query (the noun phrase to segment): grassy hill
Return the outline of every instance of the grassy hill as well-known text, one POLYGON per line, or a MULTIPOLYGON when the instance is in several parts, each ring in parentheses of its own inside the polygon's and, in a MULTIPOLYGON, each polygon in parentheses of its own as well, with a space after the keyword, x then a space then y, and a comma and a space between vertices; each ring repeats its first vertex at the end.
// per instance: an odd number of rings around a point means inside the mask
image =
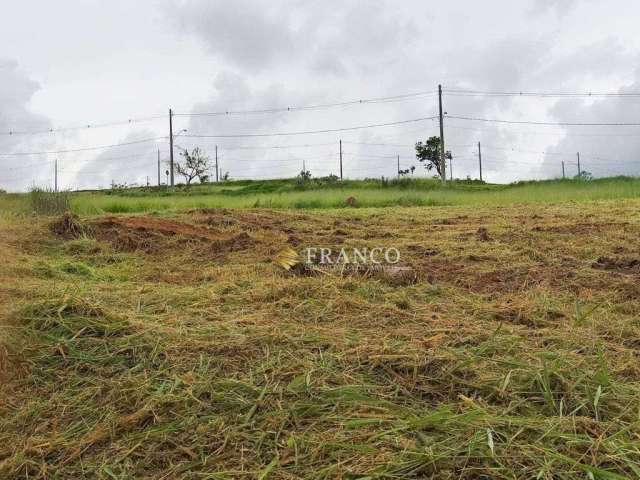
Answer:
MULTIPOLYGON (((128 213, 201 208, 274 208, 319 209, 347 208, 347 198, 354 197, 356 208, 373 207, 408 206, 501 205, 624 199, 640 197, 640 179, 629 177, 614 177, 588 181, 574 180, 557 180, 522 182, 506 185, 487 184, 475 181, 454 181, 444 185, 437 180, 417 179, 386 180, 378 179, 339 182, 334 179, 315 179, 302 183, 295 179, 255 181, 232 181, 215 184, 195 185, 190 187, 180 186, 170 189, 163 187, 154 187, 114 190, 77 192, 70 195, 70 205, 74 211, 81 214, 128 213)), ((28 210, 28 197, 23 195, 2 195, 0 199, 0 208, 6 211, 28 210)))

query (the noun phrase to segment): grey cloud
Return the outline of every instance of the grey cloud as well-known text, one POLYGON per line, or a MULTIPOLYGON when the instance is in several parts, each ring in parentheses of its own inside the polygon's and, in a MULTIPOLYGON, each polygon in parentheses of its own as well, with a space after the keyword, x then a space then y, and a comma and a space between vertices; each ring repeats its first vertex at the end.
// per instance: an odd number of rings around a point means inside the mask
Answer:
MULTIPOLYGON (((9 153, 20 151, 37 151, 45 149, 53 143, 47 135, 24 135, 20 134, 6 135, 11 131, 45 131, 50 128, 50 121, 45 117, 34 113, 30 110, 29 105, 34 95, 40 88, 39 84, 28 77, 19 67, 17 62, 7 59, 0 59, 0 152, 9 153)), ((51 177, 50 173, 47 169, 46 159, 39 156, 19 156, 17 157, 0 157, 0 188, 23 189, 34 183, 38 183, 51 177), (30 168, 24 168, 24 167, 34 165, 30 168)))
POLYGON ((561 15, 566 15, 580 0, 533 0, 533 3, 530 9, 531 13, 536 14, 543 14, 551 11, 561 15))
POLYGON ((181 4, 173 4, 171 15, 177 15, 176 24, 183 32, 194 35, 202 41, 213 55, 230 64, 250 72, 256 72, 272 66, 287 69, 293 66, 305 66, 320 71, 340 75, 351 69, 369 69, 381 66, 387 54, 409 40, 417 28, 411 19, 405 19, 397 13, 393 3, 387 0, 374 0, 367 2, 352 0, 303 3, 295 0, 272 2, 237 0, 232 3, 218 1, 190 0, 181 4))
MULTIPOLYGON (((575 126, 566 128, 567 136, 563 138, 549 151, 556 154, 545 157, 545 168, 560 174, 560 163, 563 159, 567 164, 568 174, 572 175, 577 173, 576 158, 575 152, 581 152, 582 168, 598 176, 617 174, 640 175, 640 135, 637 127, 583 127, 575 126)), ((636 98, 612 97, 595 100, 564 100, 555 105, 551 112, 554 118, 559 122, 604 123, 637 123, 640 116, 640 101, 636 98)), ((634 83, 620 89, 620 93, 640 92, 640 70, 634 83)))
MULTIPOLYGON (((395 64, 403 57, 402 51, 411 47, 412 41, 418 37, 419 27, 414 20, 403 15, 403 11, 387 0, 377 0, 368 2, 342 2, 339 8, 328 5, 324 7, 337 12, 324 27, 325 32, 319 31, 315 37, 311 63, 319 73, 327 72, 343 75, 349 71, 360 73, 374 74, 395 64)), ((314 22, 317 17, 311 16, 314 22)))
MULTIPOLYGON (((166 142, 147 142, 107 149, 96 155, 92 153, 81 153, 61 162, 61 176, 66 188, 100 187, 107 188, 113 183, 120 184, 132 184, 145 185, 148 175, 151 185, 157 185, 157 151, 161 149, 161 175, 163 183, 165 179, 164 172, 167 168, 168 150, 166 142), (92 155, 93 159, 87 160, 87 155, 92 155)), ((155 132, 148 130, 136 130, 121 138, 118 143, 128 143, 156 137, 155 132)))
POLYGON ((195 35, 202 40, 211 53, 225 60, 248 70, 258 70, 288 57, 294 49, 297 38, 296 31, 289 21, 290 14, 286 5, 278 7, 275 2, 267 2, 247 0, 235 0, 233 2, 192 0, 180 5, 173 4, 170 16, 177 15, 177 25, 185 33, 195 35))
MULTIPOLYGON (((19 122, 19 128, 46 125, 46 120, 29 114, 30 103, 45 111, 69 105, 73 114, 63 111, 55 119, 61 125, 73 125, 88 119, 116 119, 121 115, 105 95, 91 95, 91 92, 126 92, 137 69, 149 72, 148 88, 130 96, 140 114, 152 113, 157 104, 182 103, 181 111, 249 110, 292 105, 324 103, 435 89, 439 82, 446 86, 484 90, 575 91, 608 89, 633 77, 632 67, 638 63, 640 46, 631 19, 632 7, 583 8, 589 0, 546 0, 523 2, 450 2, 433 9, 434 2, 377 0, 236 0, 158 0, 131 10, 130 22, 140 25, 132 50, 113 52, 115 58, 123 56, 121 82, 114 85, 110 78, 98 78, 95 62, 70 64, 37 58, 38 49, 25 38, 19 41, 26 48, 16 49, 47 87, 31 101, 38 86, 12 64, 2 63, 0 94, 5 96, 0 129, 19 122), (89 105, 78 108, 79 97, 89 105), (157 23, 147 22, 150 13, 157 23), (4 116, 13 111, 10 123, 4 116), (86 93, 74 99, 74 92, 86 93)), ((222 148, 223 162, 232 162, 247 173, 292 174, 292 169, 276 169, 276 159, 295 166, 302 156, 327 156, 312 166, 333 172, 337 140, 406 144, 403 155, 409 161, 412 143, 437 133, 437 121, 418 124, 328 135, 278 138, 190 139, 182 135, 176 142, 185 147, 201 146, 211 156, 217 142, 222 148), (331 143, 326 149, 271 151, 268 155, 260 150, 231 151, 227 147, 237 144, 268 146, 285 143, 316 143, 331 143)), ((313 111, 214 117, 176 117, 176 128, 204 134, 312 130, 394 121, 431 115, 438 110, 434 96, 414 100, 313 111)), ((541 151, 555 148, 563 136, 528 134, 531 129, 448 120, 446 135, 460 166, 455 171, 463 175, 475 173, 477 165, 471 146, 479 140, 488 146, 485 155, 490 180, 503 181, 539 170, 543 157, 522 157, 510 147, 541 151)), ((612 114, 598 110, 598 102, 579 103, 576 111, 552 99, 445 97, 445 108, 449 113, 508 119, 550 120, 562 116, 612 114)), ((6 149, 46 150, 36 142, 55 142, 56 149, 115 143, 130 130, 125 127, 73 134, 12 139, 6 149)), ((124 161, 106 175, 95 162, 72 181, 95 178, 106 184, 122 170, 121 180, 139 180, 154 170, 124 161)), ((348 145, 351 171, 375 173, 367 156, 398 154, 394 147, 355 146, 348 145)), ((106 23, 96 35, 117 34, 117 24, 106 23)), ((383 159, 376 166, 377 172, 393 173, 393 165, 383 159)), ((159 121, 152 136, 166 135, 166 125, 159 121)), ((63 58, 83 58, 84 45, 63 58)), ((621 157, 636 154, 613 142, 621 157)), ((100 159, 123 156, 124 150, 114 149, 100 159)), ((92 154, 62 157, 84 159, 96 157, 92 154)), ((136 152, 154 158, 142 145, 136 152)), ((21 33, 17 31, 4 34, 6 40, 21 33)), ((108 47, 99 54, 109 56, 112 52, 108 47)), ((567 143, 570 150, 584 147, 567 143)))
MULTIPOLYGON (((50 122, 46 117, 33 113, 29 108, 29 104, 36 92, 40 89, 40 85, 28 77, 25 73, 20 70, 18 63, 12 60, 0 59, 0 106, 0 132, 18 131, 25 130, 30 131, 47 130, 50 126, 50 122)), ((17 135, 9 139, 4 146, 19 143, 21 137, 17 135)))
MULTIPOLYGON (((238 114, 234 113, 267 108, 283 108, 288 106, 313 104, 322 102, 323 97, 312 90, 300 90, 286 89, 277 83, 261 88, 252 88, 243 75, 230 71, 224 71, 217 75, 213 83, 213 92, 210 98, 195 105, 192 113, 231 113, 219 115, 196 115, 180 121, 179 128, 187 128, 187 134, 202 135, 228 135, 238 133, 248 133, 275 132, 288 129, 301 130, 310 119, 303 113, 294 112, 268 113, 254 113, 238 114)), ((303 159, 292 150, 268 148, 289 143, 289 140, 278 137, 252 138, 191 138, 186 136, 179 139, 180 147, 186 148, 200 147, 209 157, 213 157, 216 145, 219 146, 221 170, 230 172, 232 177, 276 175, 290 175, 298 171, 303 159), (247 149, 237 149, 238 146, 251 148, 247 149)), ((311 119, 317 119, 312 111, 311 119)))

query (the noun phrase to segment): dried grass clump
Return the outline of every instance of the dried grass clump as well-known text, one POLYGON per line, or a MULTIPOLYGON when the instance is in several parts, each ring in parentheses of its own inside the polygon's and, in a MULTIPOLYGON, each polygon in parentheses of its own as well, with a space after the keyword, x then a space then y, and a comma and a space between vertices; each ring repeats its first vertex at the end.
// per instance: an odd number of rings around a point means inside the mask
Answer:
POLYGON ((90 229, 81 222, 78 216, 67 210, 61 217, 50 224, 50 230, 55 234, 66 239, 77 239, 90 233, 90 229))
POLYGON ((55 331, 63 334, 103 337, 120 336, 131 332, 129 323, 108 311, 98 303, 76 296, 66 294, 58 298, 47 298, 29 303, 23 307, 19 316, 32 327, 38 330, 49 331, 55 331))
MULTIPOLYGON (((638 339, 640 335, 640 289, 632 261, 640 228, 638 202, 613 207, 560 205, 537 209, 535 218, 526 207, 503 208, 497 217, 492 209, 419 209, 324 212, 225 212, 225 222, 191 224, 194 215, 114 217, 96 235, 105 247, 122 231, 163 241, 157 255, 135 250, 119 256, 119 262, 99 261, 104 252, 66 247, 67 242, 48 239, 44 252, 22 252, 7 260, 21 277, 11 297, 24 345, 20 350, 30 366, 28 375, 10 383, 12 391, 0 405, 0 478, 216 478, 539 479, 552 480, 637 478, 640 470, 638 339), (397 246, 408 281, 388 282, 366 270, 345 274, 321 270, 308 275, 280 269, 296 261, 295 250, 283 251, 292 235, 304 245, 397 246), (81 259, 96 275, 58 275, 53 280, 34 272, 40 260, 77 272, 81 259), (575 230, 569 243, 553 225, 583 224, 583 217, 611 228, 575 230), (491 232, 491 241, 478 241, 474 234, 481 226, 491 232), (621 215, 630 220, 626 225, 612 225, 621 215)), ((26 235, 43 232, 35 226, 21 230, 26 235)))

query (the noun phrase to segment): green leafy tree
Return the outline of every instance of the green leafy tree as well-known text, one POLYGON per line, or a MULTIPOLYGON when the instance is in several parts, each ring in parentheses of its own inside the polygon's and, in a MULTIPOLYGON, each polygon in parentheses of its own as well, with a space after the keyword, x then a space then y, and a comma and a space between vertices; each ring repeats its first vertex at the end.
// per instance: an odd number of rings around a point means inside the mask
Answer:
POLYGON ((586 181, 590 181, 593 180, 593 176, 591 172, 586 171, 582 170, 580 174, 575 176, 574 179, 586 181))
POLYGON ((184 161, 176 164, 176 171, 185 178, 185 181, 188 187, 192 183, 194 179, 198 178, 201 183, 205 183, 209 177, 207 173, 209 169, 209 158, 197 147, 190 152, 185 149, 180 155, 183 157, 184 161))
MULTIPOLYGON (((429 171, 435 169, 438 175, 442 177, 443 169, 441 154, 441 144, 439 136, 431 136, 425 143, 421 142, 416 143, 415 147, 417 160, 425 165, 425 168, 429 171)), ((447 151, 445 155, 445 160, 452 158, 451 151, 447 151)))
POLYGON ((307 184, 311 179, 312 175, 310 171, 308 170, 302 170, 296 178, 297 183, 300 184, 307 184))

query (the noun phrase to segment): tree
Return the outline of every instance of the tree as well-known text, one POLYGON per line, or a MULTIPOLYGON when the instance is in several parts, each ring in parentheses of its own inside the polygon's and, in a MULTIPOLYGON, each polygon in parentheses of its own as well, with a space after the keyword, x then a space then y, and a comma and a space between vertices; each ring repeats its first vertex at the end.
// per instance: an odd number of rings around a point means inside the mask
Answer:
POLYGON ((206 173, 209 168, 209 157, 205 156, 203 152, 197 147, 190 152, 186 149, 180 154, 184 159, 184 163, 176 163, 176 171, 185 178, 188 187, 194 179, 198 178, 202 184, 208 180, 208 174, 206 173))
POLYGON ((312 176, 310 171, 309 170, 305 170, 303 169, 296 178, 297 183, 300 184, 304 184, 308 183, 311 179, 312 176))
MULTIPOLYGON (((417 160, 425 164, 426 169, 430 171, 435 168, 439 176, 442 176, 443 170, 441 163, 441 144, 439 136, 431 136, 425 143, 421 142, 416 143, 415 147, 417 160)), ((451 152, 447 151, 445 155, 445 160, 452 158, 451 152)))
POLYGON ((398 172, 400 176, 405 176, 410 174, 413 175, 415 170, 415 166, 411 166, 410 168, 403 170, 399 170, 399 172, 398 172))
POLYGON ((593 176, 591 172, 586 171, 582 170, 580 174, 575 176, 574 179, 586 181, 590 181, 593 180, 593 176))

